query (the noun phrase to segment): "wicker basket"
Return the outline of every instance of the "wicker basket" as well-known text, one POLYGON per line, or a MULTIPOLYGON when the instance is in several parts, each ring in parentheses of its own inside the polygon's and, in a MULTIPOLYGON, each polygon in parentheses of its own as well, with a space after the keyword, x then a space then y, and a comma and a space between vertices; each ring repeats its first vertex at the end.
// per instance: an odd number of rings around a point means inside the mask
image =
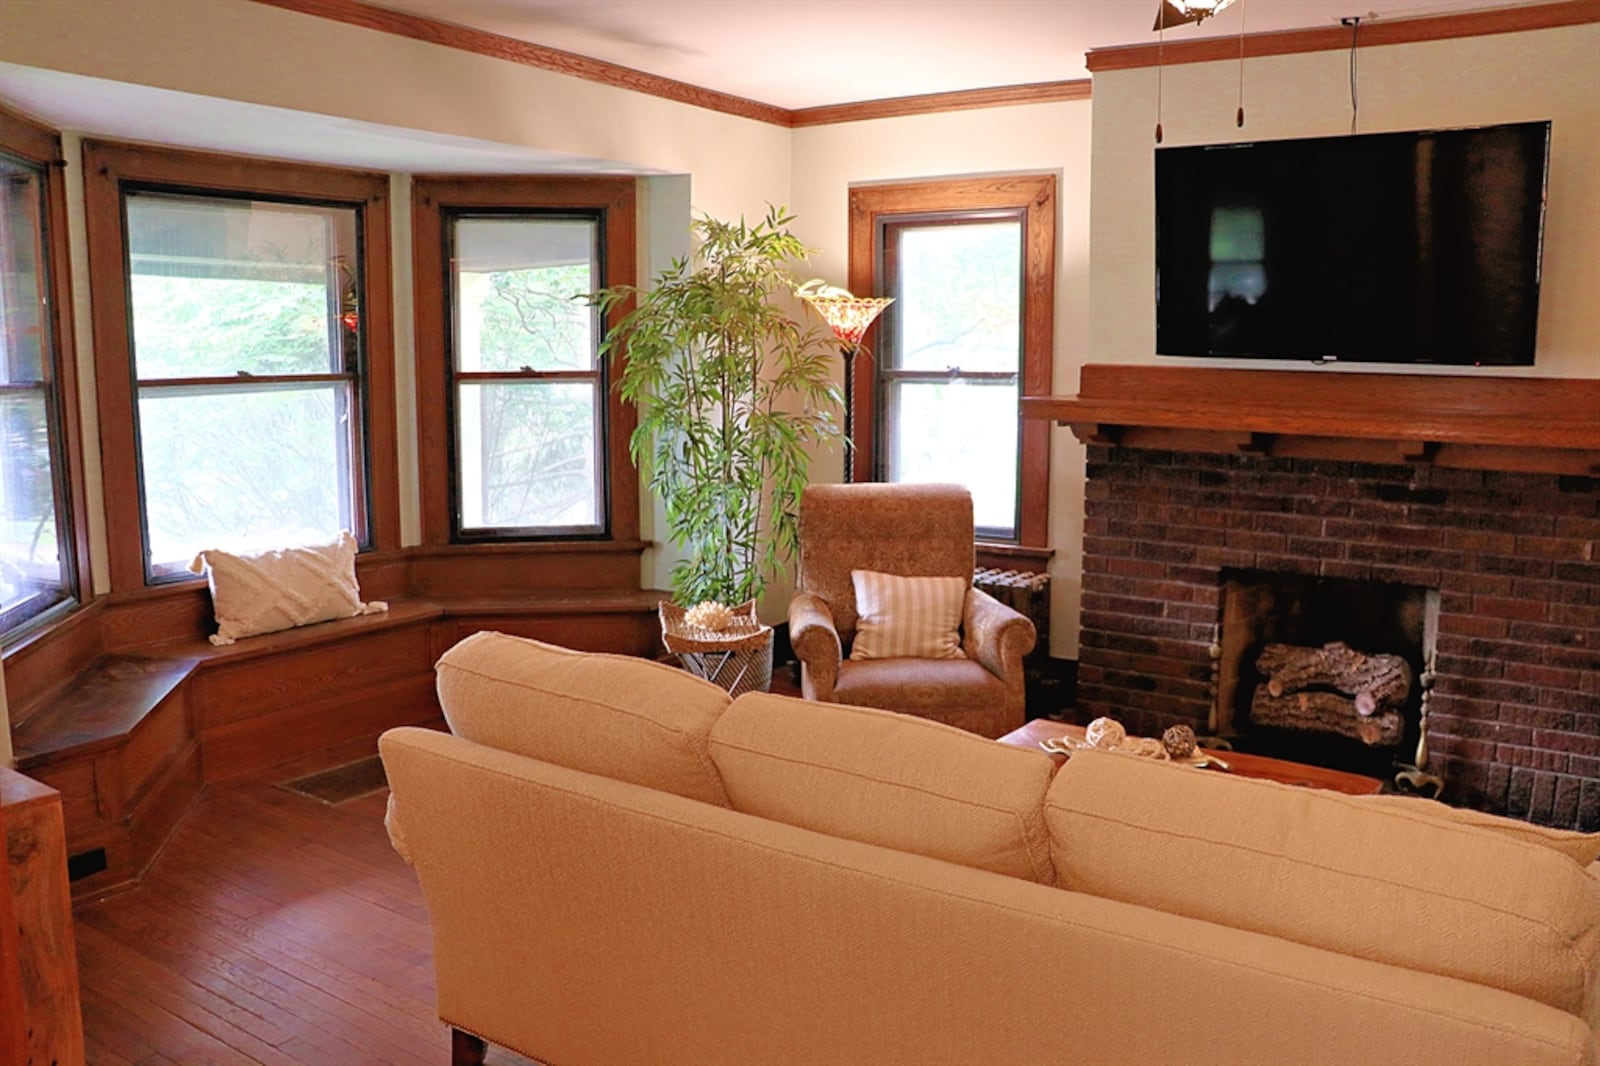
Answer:
POLYGON ((734 607, 734 620, 722 630, 711 630, 688 624, 685 609, 664 600, 658 605, 663 642, 689 672, 720 686, 734 696, 751 691, 767 691, 771 685, 774 632, 756 618, 754 600, 734 607))

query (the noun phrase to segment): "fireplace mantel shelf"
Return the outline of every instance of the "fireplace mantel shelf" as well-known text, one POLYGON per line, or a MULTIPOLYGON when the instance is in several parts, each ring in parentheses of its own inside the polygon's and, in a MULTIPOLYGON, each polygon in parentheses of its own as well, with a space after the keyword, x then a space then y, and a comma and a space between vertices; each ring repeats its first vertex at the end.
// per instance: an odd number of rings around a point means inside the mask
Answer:
POLYGON ((1600 379, 1526 378, 1090 365, 1083 368, 1077 396, 1024 397, 1023 417, 1052 420, 1069 427, 1082 441, 1150 448, 1397 463, 1432 462, 1446 467, 1600 475, 1600 379))

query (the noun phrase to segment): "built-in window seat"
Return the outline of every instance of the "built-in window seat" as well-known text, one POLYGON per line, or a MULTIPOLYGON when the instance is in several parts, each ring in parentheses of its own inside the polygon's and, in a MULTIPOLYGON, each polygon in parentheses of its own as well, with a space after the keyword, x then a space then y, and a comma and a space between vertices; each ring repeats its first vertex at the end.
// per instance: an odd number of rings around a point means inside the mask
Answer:
MULTIPOLYGON (((17 770, 60 791, 76 899, 136 881, 205 784, 259 772, 284 761, 376 735, 396 725, 436 723, 441 716, 434 693, 433 664, 446 648, 473 631, 494 629, 586 649, 654 656, 659 649, 658 591, 633 588, 559 588, 515 592, 544 566, 517 567, 501 554, 501 588, 491 595, 475 575, 483 560, 461 553, 460 594, 444 593, 449 565, 420 548, 386 565, 362 560, 362 597, 388 601, 388 611, 253 637, 219 648, 205 639, 214 628, 203 583, 96 600, 6 653, 5 669, 17 770)), ((606 576, 605 553, 588 550, 564 574, 606 576)), ((630 565, 613 575, 638 574, 636 544, 630 565)))

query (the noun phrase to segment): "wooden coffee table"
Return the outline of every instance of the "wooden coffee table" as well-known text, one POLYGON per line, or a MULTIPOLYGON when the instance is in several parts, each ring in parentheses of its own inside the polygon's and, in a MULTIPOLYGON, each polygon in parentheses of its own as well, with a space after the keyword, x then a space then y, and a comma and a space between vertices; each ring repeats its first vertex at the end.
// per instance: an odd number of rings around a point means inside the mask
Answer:
MULTIPOLYGON (((1216 755, 1229 765, 1232 774, 1242 777, 1265 779, 1291 785, 1324 789, 1355 795, 1375 794, 1381 790, 1382 783, 1379 779, 1349 772, 1312 766, 1264 756, 1222 750, 1216 755)), ((1081 726, 1042 718, 1030 721, 1020 728, 1000 738, 1000 742, 1039 751, 1040 743, 1048 739, 1067 737, 1083 740, 1085 729, 1081 726)), ((1052 753, 1051 757, 1059 763, 1066 762, 1066 756, 1052 753)))

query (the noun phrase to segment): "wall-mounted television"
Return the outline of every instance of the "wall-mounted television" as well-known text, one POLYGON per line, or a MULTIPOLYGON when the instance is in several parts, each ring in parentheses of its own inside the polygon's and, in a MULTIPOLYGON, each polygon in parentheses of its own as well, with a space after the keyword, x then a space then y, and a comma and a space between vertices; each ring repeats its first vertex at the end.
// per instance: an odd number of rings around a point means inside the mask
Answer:
POLYGON ((1480 127, 1155 149, 1157 305, 1157 353, 1165 355, 1461 365, 1528 366, 1534 363, 1550 122, 1545 121, 1480 127))

